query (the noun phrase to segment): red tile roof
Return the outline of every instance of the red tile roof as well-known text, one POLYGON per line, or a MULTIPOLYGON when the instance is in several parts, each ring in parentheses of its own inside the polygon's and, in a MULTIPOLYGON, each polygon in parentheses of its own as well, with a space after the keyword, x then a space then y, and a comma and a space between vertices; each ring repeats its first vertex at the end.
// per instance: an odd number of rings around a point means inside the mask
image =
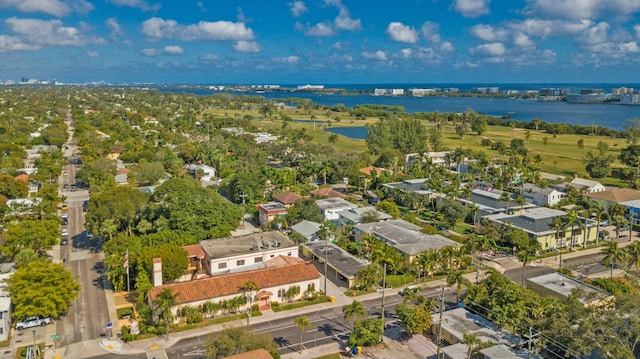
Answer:
POLYGON ((31 179, 28 175, 23 173, 19 175, 14 178, 15 180, 26 181, 31 181, 31 179))
POLYGON ((280 255, 276 257, 265 262, 265 266, 268 267, 273 267, 291 265, 298 264, 304 262, 304 260, 300 258, 296 257, 291 257, 280 255))
POLYGON ((130 169, 126 168, 121 168, 119 169, 118 169, 116 173, 117 175, 124 174, 128 174, 130 171, 130 169))
POLYGON ((310 194, 315 197, 321 197, 334 198, 339 197, 337 198, 342 198, 346 197, 346 195, 330 188, 324 187, 326 188, 320 188, 316 190, 310 191, 310 194))
POLYGON ((382 168, 375 167, 373 166, 369 166, 367 167, 366 167, 359 169, 359 171, 365 174, 370 175, 371 173, 371 171, 373 171, 379 175, 383 173, 385 170, 382 168))
POLYGON ((286 205, 292 204, 301 199, 303 197, 296 193, 289 191, 285 192, 284 192, 273 195, 273 199, 274 199, 283 204, 286 205))
POLYGON ((183 247, 187 252, 188 253, 188 257, 196 257, 199 259, 201 259, 205 257, 205 253, 203 247, 199 244, 193 244, 195 245, 191 245, 183 246, 183 247))
POLYGON ((192 281, 169 284, 152 288, 149 294, 152 300, 165 288, 170 288, 176 297, 178 304, 188 303, 232 295, 240 293, 240 288, 248 281, 252 281, 256 283, 259 288, 269 288, 316 279, 321 276, 313 264, 309 262, 304 262, 298 264, 287 266, 268 267, 261 269, 217 276, 192 281))

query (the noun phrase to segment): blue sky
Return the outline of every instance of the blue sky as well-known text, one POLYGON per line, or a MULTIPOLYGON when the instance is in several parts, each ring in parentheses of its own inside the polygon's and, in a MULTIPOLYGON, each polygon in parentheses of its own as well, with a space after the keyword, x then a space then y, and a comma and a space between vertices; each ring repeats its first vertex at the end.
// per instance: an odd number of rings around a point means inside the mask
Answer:
POLYGON ((155 1, 151 0, 0 0, 0 80, 18 80, 22 78, 51 79, 69 83, 100 81, 115 83, 132 82, 222 84, 292 84, 387 83, 526 83, 609 82, 640 83, 640 0, 261 0, 155 1))

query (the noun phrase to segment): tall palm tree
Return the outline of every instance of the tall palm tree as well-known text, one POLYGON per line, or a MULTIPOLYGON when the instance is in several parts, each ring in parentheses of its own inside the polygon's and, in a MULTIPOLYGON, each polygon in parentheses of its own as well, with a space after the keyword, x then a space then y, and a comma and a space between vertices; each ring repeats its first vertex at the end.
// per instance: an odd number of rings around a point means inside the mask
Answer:
POLYGON ((297 326, 300 332, 300 347, 299 352, 301 355, 303 344, 302 339, 302 335, 305 329, 307 328, 311 329, 311 324, 306 316, 299 316, 294 319, 293 323, 297 326))
POLYGON ((614 276, 613 275, 613 268, 617 262, 622 263, 625 259, 625 253, 623 248, 619 247, 617 241, 612 241, 608 243, 606 247, 601 250, 604 255, 603 262, 606 266, 610 266, 610 277, 614 276))
POLYGON ((616 236, 617 239, 620 235, 620 232, 621 228, 629 224, 629 222, 624 215, 621 215, 617 214, 612 217, 612 222, 615 226, 616 236))
POLYGON ((628 269, 635 267, 636 270, 640 270, 640 241, 635 241, 624 248, 627 265, 628 269))
POLYGON ((595 214, 595 218, 597 222, 596 242, 596 246, 600 245, 599 244, 600 224, 604 218, 609 218, 609 216, 604 205, 603 206, 602 202, 597 202, 593 201, 590 205, 593 214, 594 213, 595 214))
POLYGON ((461 270, 455 270, 457 271, 450 272, 447 278, 447 286, 456 285, 456 302, 459 302, 459 298, 462 294, 463 286, 467 287, 471 285, 471 282, 464 276, 465 272, 461 270))
POLYGON ((522 277, 521 279, 523 288, 525 285, 525 271, 526 265, 530 263, 534 258, 534 256, 529 250, 525 249, 518 251, 517 256, 518 260, 520 260, 522 264, 522 277))
POLYGON ((508 215, 509 209, 509 204, 511 201, 511 193, 506 191, 503 191, 500 196, 498 200, 506 202, 506 212, 508 215))
POLYGON ((464 333, 463 336, 463 344, 466 344, 468 349, 467 354, 467 359, 471 359, 474 350, 478 345, 482 344, 482 341, 476 334, 472 333, 464 333))
POLYGON ((166 339, 169 340, 169 326, 170 322, 174 319, 173 309, 178 303, 177 298, 179 294, 173 294, 171 288, 164 288, 157 297, 154 302, 156 311, 162 318, 165 323, 166 327, 166 339))
POLYGON ((431 248, 426 251, 422 252, 418 255, 417 262, 418 260, 419 265, 424 271, 425 275, 429 274, 432 279, 438 264, 440 255, 437 249, 431 248))
POLYGON ((571 227, 571 246, 570 250, 572 250, 575 245, 575 234, 574 229, 577 224, 578 228, 582 226, 580 218, 579 218, 577 210, 573 209, 572 209, 565 215, 564 220, 566 225, 571 227))
POLYGON ((362 288, 368 289, 375 285, 376 285, 380 282, 382 278, 381 267, 375 264, 371 264, 366 266, 359 271, 356 276, 356 281, 358 286, 362 288))
POLYGON ((353 327, 355 329, 356 320, 365 317, 366 311, 362 303, 356 300, 355 300, 350 304, 345 305, 342 309, 345 321, 352 321, 353 327))

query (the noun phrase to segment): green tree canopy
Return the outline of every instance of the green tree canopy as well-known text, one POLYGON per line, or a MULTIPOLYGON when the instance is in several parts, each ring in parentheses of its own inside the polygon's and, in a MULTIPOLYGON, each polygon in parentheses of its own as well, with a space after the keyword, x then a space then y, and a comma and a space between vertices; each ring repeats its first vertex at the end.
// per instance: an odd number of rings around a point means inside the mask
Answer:
POLYGON ((167 228, 173 231, 182 231, 190 234, 197 239, 218 238, 227 236, 239 225, 243 212, 241 207, 233 204, 221 197, 215 190, 201 187, 200 183, 190 178, 174 178, 160 185, 151 197, 152 206, 146 211, 143 217, 152 223, 156 224, 164 222, 167 228))
POLYGON ((400 119, 394 118, 382 120, 373 125, 367 125, 367 138, 366 140, 369 151, 373 154, 379 154, 388 149, 393 149, 403 153, 420 153, 424 152, 428 149, 427 142, 428 137, 427 133, 427 129, 421 121, 416 119, 400 119))
POLYGON ((235 355, 241 353, 263 348, 272 352, 276 349, 273 339, 270 335, 265 333, 261 334, 257 333, 250 328, 245 326, 239 326, 212 333, 207 344, 207 359, 215 359, 235 355))
POLYGON ((42 251, 58 243, 60 236, 59 222, 55 220, 22 220, 8 226, 4 234, 4 244, 2 247, 3 252, 12 258, 19 252, 24 249, 31 249, 36 252, 42 251))
POLYGON ((68 310, 69 305, 78 295, 81 286, 75 281, 72 273, 61 264, 38 261, 34 261, 18 269, 7 281, 9 291, 14 309, 12 315, 14 319, 19 320, 32 316, 52 317, 56 318, 68 310))

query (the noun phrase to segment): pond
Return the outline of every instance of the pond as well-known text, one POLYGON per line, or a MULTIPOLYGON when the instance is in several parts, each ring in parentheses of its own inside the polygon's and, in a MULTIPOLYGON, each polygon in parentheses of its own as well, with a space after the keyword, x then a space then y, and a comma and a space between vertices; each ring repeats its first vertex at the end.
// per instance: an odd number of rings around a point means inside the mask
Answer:
POLYGON ((367 136, 366 128, 363 126, 356 126, 352 127, 335 127, 325 128, 324 131, 341 135, 353 139, 364 140, 367 136))

